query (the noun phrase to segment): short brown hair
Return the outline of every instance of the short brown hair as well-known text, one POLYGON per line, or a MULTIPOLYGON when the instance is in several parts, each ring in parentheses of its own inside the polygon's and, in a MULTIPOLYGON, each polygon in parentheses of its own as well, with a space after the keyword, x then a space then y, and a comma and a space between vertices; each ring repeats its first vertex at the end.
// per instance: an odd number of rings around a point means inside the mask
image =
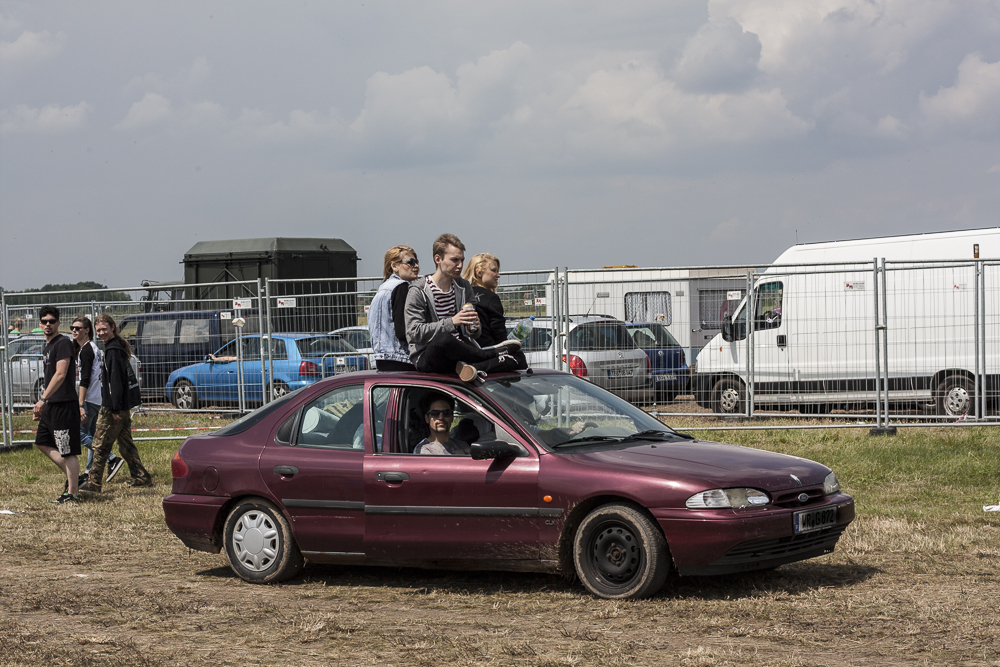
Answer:
POLYGON ((500 262, 498 258, 489 252, 484 252, 473 256, 466 264, 462 277, 474 286, 482 286, 481 277, 483 271, 490 263, 495 263, 499 273, 500 268, 500 262))
POLYGON ((454 246, 464 253, 466 249, 464 245, 455 234, 445 233, 436 238, 432 246, 432 252, 434 257, 443 256, 448 246, 454 246))
POLYGON ((392 264, 401 261, 404 256, 408 254, 413 256, 414 259, 417 259, 417 255, 413 248, 406 245, 398 245, 391 248, 385 253, 384 260, 384 274, 383 279, 386 280, 392 275, 392 264))

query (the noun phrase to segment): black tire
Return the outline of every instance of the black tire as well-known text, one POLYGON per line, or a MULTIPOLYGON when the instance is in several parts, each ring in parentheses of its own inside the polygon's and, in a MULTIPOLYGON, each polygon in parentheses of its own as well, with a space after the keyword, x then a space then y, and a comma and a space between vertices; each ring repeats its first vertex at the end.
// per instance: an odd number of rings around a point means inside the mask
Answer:
MULTIPOLYGON (((290 388, 284 383, 280 381, 273 382, 273 398, 277 399, 281 397, 290 393, 290 388)), ((269 386, 267 395, 270 401, 271 391, 271 387, 269 386)))
POLYGON ((956 418, 974 412, 975 395, 973 382, 967 377, 963 375, 950 375, 939 385, 938 398, 938 414, 956 418))
POLYGON ((224 535, 225 552, 231 568, 242 579, 250 583, 267 584, 285 581, 300 573, 304 566, 304 560, 292 536, 289 525, 282 514, 271 502, 258 498, 244 500, 237 504, 229 514, 225 524, 224 535))
POLYGON ((198 398, 197 393, 191 382, 185 379, 178 379, 174 386, 171 397, 172 404, 179 409, 190 410, 197 409, 198 405, 198 398))
POLYGON ((37 403, 41 398, 44 389, 43 385, 43 381, 40 379, 33 385, 31 398, 33 403, 37 403))
POLYGON ((741 381, 730 378, 724 378, 716 383, 712 393, 712 399, 713 411, 717 413, 739 415, 745 414, 746 398, 745 387, 741 381))
POLYGON ((576 573, 585 587, 596 596, 607 599, 633 599, 651 596, 662 587, 670 571, 670 565, 666 540, 656 525, 644 514, 637 509, 623 504, 611 504, 596 508, 587 515, 577 529, 573 544, 573 556, 576 573))

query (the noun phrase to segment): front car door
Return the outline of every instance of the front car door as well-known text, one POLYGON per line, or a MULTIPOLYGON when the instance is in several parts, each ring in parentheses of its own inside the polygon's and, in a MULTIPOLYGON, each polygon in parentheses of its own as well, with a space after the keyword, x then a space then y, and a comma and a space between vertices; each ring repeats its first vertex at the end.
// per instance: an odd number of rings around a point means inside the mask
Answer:
POLYGON ((539 559, 540 500, 537 496, 538 455, 532 446, 515 436, 473 395, 442 385, 415 382, 411 383, 377 383, 372 387, 373 404, 383 404, 384 417, 375 434, 376 448, 365 455, 365 551, 367 558, 400 561, 450 561, 475 560, 478 564, 539 559), (427 432, 421 405, 428 394, 437 391, 453 397, 456 403, 451 439, 466 438, 466 443, 500 439, 519 445, 523 455, 501 460, 473 460, 471 456, 421 455, 411 453, 427 432))

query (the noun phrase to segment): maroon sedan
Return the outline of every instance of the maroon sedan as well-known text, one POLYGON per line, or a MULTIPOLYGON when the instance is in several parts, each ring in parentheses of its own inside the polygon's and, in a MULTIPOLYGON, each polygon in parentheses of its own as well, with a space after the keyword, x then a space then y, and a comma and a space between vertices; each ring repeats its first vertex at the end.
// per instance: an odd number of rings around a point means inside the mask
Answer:
POLYGON ((233 570, 246 581, 270 584, 300 573, 304 562, 399 565, 440 568, 573 572, 595 596, 620 599, 653 595, 672 571, 680 575, 722 574, 768 568, 829 553, 854 517, 854 503, 827 466, 797 457, 702 440, 674 431, 636 407, 574 375, 548 371, 496 374, 476 388, 451 377, 413 373, 365 372, 330 378, 288 394, 214 433, 187 438, 173 460, 173 493, 163 500, 167 526, 190 548, 216 553, 224 549, 233 570))

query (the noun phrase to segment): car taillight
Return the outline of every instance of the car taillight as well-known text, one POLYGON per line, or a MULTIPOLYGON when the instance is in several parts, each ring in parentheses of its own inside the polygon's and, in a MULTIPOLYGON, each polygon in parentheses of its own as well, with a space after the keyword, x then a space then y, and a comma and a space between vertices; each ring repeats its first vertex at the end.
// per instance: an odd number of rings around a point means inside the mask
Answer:
POLYGON ((172 477, 185 477, 190 473, 185 461, 180 457, 179 450, 171 460, 172 477))
POLYGON ((647 367, 647 374, 652 374, 651 360, 650 359, 649 355, 646 355, 647 367))
MULTIPOLYGON (((587 377, 587 369, 585 364, 581 358, 576 355, 569 355, 569 362, 570 372, 578 377, 587 377)), ((565 364, 566 359, 566 355, 563 355, 562 359, 565 364)))
POLYGON ((299 376, 316 376, 320 375, 318 366, 312 362, 303 360, 300 364, 299 371, 299 376))

